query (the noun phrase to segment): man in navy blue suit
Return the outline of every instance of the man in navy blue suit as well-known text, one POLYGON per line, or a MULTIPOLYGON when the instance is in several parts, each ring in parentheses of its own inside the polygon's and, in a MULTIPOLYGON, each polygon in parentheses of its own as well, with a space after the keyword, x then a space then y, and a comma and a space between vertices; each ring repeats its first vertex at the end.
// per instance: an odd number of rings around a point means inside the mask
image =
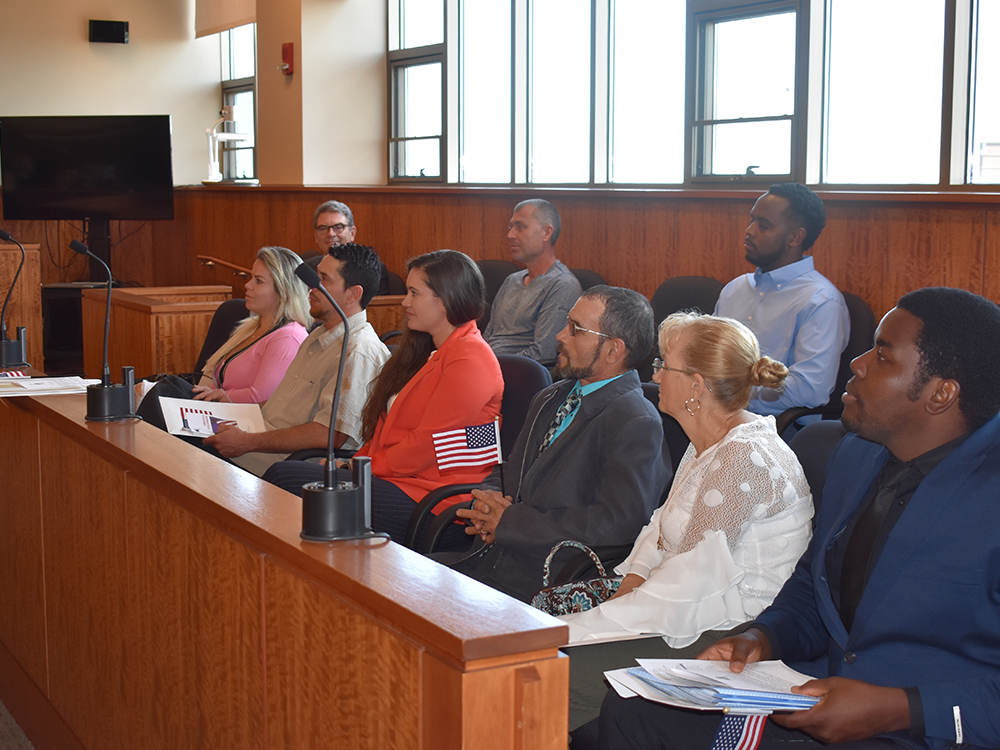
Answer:
MULTIPOLYGON (((880 322, 873 348, 853 361, 842 420, 851 432, 833 453, 813 541, 774 603, 741 633, 713 644, 700 657, 727 661, 735 673, 751 662, 778 658, 815 677, 797 690, 822 698, 812 709, 770 717, 760 748, 836 747, 855 750, 975 748, 1000 747, 1000 416, 1000 308, 981 297, 956 289, 932 288, 909 293, 880 322)), ((719 718, 666 707, 636 698, 621 699, 611 691, 602 708, 600 745, 607 748, 710 748, 719 718)))

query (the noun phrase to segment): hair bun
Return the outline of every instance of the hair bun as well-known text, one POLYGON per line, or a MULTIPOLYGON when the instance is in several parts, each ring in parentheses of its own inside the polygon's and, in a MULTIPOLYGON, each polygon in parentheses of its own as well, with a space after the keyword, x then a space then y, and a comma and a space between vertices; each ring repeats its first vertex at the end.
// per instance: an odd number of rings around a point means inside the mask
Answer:
POLYGON ((788 375, 788 368, 783 364, 764 355, 751 366, 750 380, 752 385, 757 386, 762 386, 766 388, 776 388, 780 386, 788 375))

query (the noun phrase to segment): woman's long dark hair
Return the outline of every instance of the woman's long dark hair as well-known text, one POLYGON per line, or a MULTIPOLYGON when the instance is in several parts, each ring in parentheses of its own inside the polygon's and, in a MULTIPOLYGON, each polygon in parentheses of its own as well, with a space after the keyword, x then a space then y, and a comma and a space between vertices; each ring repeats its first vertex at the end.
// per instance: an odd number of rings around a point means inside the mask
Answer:
MULTIPOLYGON (((457 327, 480 317, 485 310, 485 284, 478 266, 465 253, 445 249, 431 252, 407 261, 407 272, 418 269, 423 271, 428 286, 444 305, 448 322, 457 327)), ((398 346, 375 380, 363 412, 362 442, 368 442, 373 438, 379 417, 385 412, 389 398, 400 391, 426 362, 435 347, 431 334, 405 327, 398 346)))

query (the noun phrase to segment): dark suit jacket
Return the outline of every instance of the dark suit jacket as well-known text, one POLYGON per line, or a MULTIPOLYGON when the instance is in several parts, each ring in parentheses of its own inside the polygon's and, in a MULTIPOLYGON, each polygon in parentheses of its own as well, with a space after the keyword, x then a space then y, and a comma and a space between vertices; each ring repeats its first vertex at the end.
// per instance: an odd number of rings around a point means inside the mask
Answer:
MULTIPOLYGON (((551 547, 563 540, 575 540, 591 546, 630 545, 657 505, 671 476, 669 457, 664 448, 661 415, 643 395, 637 374, 632 370, 584 398, 570 426, 538 457, 538 448, 557 410, 577 381, 561 381, 540 392, 533 401, 504 472, 505 493, 518 501, 504 511, 497 530, 495 543, 485 546, 478 540, 472 555, 451 566, 527 602, 542 585, 543 562, 551 547)), ((498 468, 483 482, 483 489, 501 490, 500 472, 498 468)))
POLYGON ((971 435, 925 477, 888 538, 858 607, 851 633, 847 632, 831 597, 825 573, 825 555, 855 513, 887 457, 887 449, 849 434, 832 455, 813 541, 774 603, 756 620, 772 629, 784 661, 818 660, 804 669, 820 677, 835 675, 885 686, 918 688, 922 706, 928 746, 943 749, 956 741, 955 706, 960 714, 964 742, 972 746, 1000 747, 1000 416, 971 435))

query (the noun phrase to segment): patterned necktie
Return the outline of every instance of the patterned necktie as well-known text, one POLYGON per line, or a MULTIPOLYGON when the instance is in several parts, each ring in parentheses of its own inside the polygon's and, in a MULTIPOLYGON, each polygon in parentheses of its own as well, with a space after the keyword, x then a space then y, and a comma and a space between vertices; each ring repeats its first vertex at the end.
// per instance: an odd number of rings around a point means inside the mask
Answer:
POLYGON ((557 411, 551 424, 539 448, 538 456, 550 445, 554 438, 557 431, 566 418, 576 411, 581 401, 581 397, 579 388, 575 387, 557 411))

